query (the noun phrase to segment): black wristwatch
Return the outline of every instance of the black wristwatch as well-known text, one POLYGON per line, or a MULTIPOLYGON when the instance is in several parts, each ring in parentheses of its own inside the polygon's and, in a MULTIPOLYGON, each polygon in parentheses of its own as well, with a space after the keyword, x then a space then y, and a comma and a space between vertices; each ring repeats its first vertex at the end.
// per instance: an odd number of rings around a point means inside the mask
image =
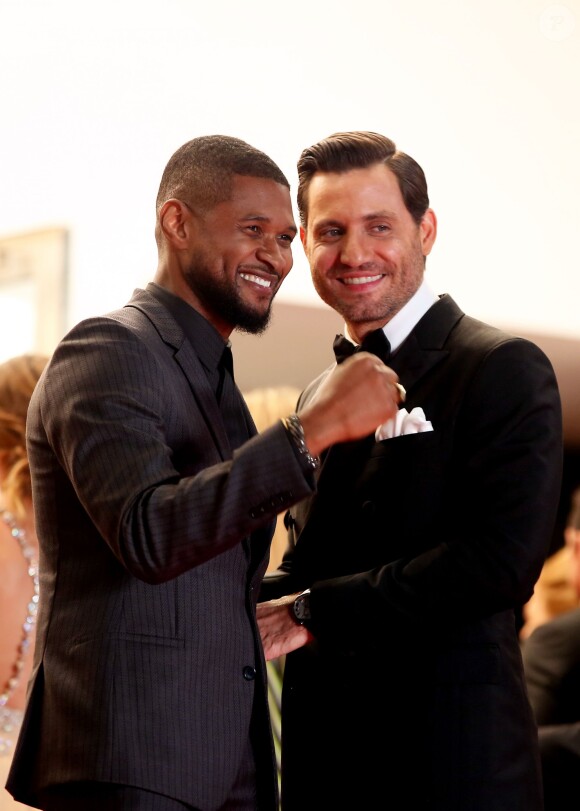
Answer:
POLYGON ((310 589, 307 589, 299 595, 294 601, 292 605, 293 613, 296 620, 300 625, 304 625, 307 621, 311 619, 310 602, 310 589))

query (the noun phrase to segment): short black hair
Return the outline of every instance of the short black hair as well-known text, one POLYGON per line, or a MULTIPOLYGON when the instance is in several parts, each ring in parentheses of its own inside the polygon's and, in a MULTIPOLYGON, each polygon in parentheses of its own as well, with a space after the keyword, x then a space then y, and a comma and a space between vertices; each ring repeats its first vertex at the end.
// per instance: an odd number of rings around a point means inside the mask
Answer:
POLYGON ((212 208, 219 203, 230 199, 231 195, 233 177, 237 175, 269 179, 290 189, 289 183, 283 172, 271 158, 263 152, 238 138, 222 135, 208 135, 195 138, 182 145, 172 156, 165 167, 161 180, 156 202, 157 213, 165 201, 171 198, 180 199, 195 211, 201 212, 212 208))

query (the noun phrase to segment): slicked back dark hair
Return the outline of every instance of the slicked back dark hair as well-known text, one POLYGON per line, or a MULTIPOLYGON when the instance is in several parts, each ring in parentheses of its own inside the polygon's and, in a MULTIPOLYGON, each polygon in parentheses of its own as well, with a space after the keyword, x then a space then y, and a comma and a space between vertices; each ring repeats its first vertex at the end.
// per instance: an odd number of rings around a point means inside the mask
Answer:
POLYGON ((306 227, 308 219, 308 195, 310 183, 315 174, 321 172, 330 172, 343 173, 355 169, 367 168, 378 163, 383 163, 396 176, 405 205, 415 222, 419 224, 429 206, 429 201, 426 178, 420 165, 408 155, 398 150, 392 140, 378 133, 367 131, 349 131, 336 133, 303 150, 297 165, 299 181, 297 196, 298 210, 302 226, 306 227))
POLYGON ((208 135, 195 138, 180 147, 172 156, 165 167, 161 180, 156 202, 156 212, 170 198, 180 199, 196 212, 201 213, 212 208, 219 203, 231 199, 233 177, 237 175, 268 179, 290 188, 288 180, 274 161, 263 152, 238 138, 222 135, 208 135))

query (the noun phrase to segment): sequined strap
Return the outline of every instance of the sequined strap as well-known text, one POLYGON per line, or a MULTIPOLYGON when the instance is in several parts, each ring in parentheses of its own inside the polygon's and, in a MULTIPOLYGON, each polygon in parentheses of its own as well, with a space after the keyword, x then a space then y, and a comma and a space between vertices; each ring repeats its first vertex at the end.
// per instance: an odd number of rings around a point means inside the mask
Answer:
POLYGON ((12 755, 14 747, 23 719, 23 711, 4 706, 0 708, 0 756, 12 755))

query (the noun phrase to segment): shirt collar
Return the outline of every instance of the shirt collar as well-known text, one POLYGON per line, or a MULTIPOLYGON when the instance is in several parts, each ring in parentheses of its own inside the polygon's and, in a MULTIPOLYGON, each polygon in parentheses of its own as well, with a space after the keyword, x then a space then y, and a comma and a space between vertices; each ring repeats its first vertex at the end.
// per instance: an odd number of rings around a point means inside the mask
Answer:
MULTIPOLYGON (((390 342, 392 354, 397 350, 423 316, 439 298, 423 280, 422 284, 411 298, 382 329, 390 342)), ((344 335, 355 344, 356 343, 350 335, 345 325, 344 335)))
MULTIPOLYGON (((169 311, 179 324, 195 351, 204 367, 210 372, 217 370, 223 354, 225 344, 223 338, 209 321, 183 299, 177 296, 155 282, 149 282, 147 288, 169 311)), ((226 344, 232 346, 227 340, 226 344)))

